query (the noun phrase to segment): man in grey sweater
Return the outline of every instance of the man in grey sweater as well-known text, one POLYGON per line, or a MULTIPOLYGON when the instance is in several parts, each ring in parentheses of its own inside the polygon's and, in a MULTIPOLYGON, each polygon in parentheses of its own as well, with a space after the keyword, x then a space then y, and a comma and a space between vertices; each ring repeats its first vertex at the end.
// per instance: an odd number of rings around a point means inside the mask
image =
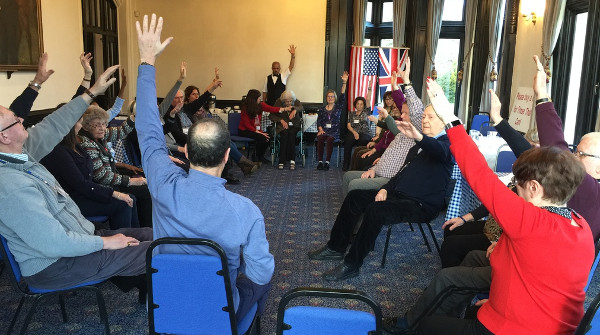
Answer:
POLYGON ((78 207, 62 188, 49 171, 38 162, 58 144, 82 115, 94 97, 103 93, 116 79, 111 77, 118 67, 114 65, 101 75, 93 86, 84 93, 45 118, 33 128, 26 131, 22 124, 23 120, 7 108, 0 106, 0 205, 0 233, 8 242, 8 246, 15 258, 28 285, 41 289, 60 289, 95 280, 103 280, 115 276, 136 276, 145 273, 145 252, 149 244, 152 237, 152 229, 126 229, 114 231, 94 231, 94 225, 83 217, 78 207))

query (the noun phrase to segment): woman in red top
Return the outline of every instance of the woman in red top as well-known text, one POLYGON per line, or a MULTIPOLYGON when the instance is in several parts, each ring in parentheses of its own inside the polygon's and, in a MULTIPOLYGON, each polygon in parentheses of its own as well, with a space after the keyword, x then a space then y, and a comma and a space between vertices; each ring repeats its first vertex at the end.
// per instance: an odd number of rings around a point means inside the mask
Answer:
POLYGON ((267 104, 262 101, 262 96, 261 92, 255 89, 252 89, 247 92, 246 98, 242 104, 240 123, 238 129, 239 130, 238 134, 241 136, 253 139, 256 143, 256 160, 261 163, 264 158, 264 154, 269 143, 270 138, 265 129, 261 129, 262 112, 275 113, 279 113, 285 111, 291 111, 292 107, 274 107, 267 104))
MULTIPOLYGON (((441 87, 428 78, 428 94, 436 112, 446 125, 451 144, 450 148, 463 174, 477 196, 503 229, 503 233, 489 258, 492 269, 492 281, 488 300, 480 309, 475 320, 458 319, 444 316, 433 316, 424 320, 418 328, 421 333, 430 334, 573 334, 583 315, 584 289, 594 257, 594 246, 590 228, 583 218, 565 206, 583 179, 585 171, 582 165, 572 154, 554 147, 531 149, 522 154, 513 165, 513 170, 518 196, 508 189, 488 167, 486 162, 458 119, 453 113, 441 87)), ((418 132, 408 123, 403 122, 401 128, 406 135, 418 137, 418 132)), ((498 99, 491 89, 492 109, 501 107, 498 99)), ((545 74, 542 67, 535 80, 545 82, 545 74)))

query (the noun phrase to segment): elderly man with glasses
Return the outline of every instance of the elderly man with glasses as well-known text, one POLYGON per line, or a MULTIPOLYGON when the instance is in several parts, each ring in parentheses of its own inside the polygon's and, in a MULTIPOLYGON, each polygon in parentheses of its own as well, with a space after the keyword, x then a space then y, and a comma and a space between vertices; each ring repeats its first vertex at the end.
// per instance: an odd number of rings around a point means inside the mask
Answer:
MULTIPOLYGON (((86 109, 94 96, 102 94, 116 79, 111 77, 119 66, 113 66, 100 76, 94 85, 84 93, 45 118, 33 128, 27 130, 22 126, 23 119, 5 107, 0 106, 0 202, 2 206, 0 213, 0 233, 7 241, 27 284, 38 289, 58 289, 70 287, 94 280, 102 280, 117 276, 137 276, 145 274, 145 253, 148 246, 152 237, 152 229, 124 229, 112 231, 95 231, 95 226, 83 216, 75 203, 46 168, 37 162, 49 153, 70 130, 86 109)), ((45 61, 42 68, 45 72, 45 61)))

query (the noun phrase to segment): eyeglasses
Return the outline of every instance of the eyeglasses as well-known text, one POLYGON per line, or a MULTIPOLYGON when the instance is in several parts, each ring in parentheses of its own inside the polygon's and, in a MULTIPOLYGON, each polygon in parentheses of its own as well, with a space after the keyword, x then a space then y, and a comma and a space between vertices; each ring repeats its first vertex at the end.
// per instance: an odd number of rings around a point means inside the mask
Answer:
POLYGON ((109 125, 108 124, 107 122, 102 122, 104 123, 97 123, 89 124, 90 127, 98 129, 101 128, 105 128, 109 125))
POLYGON ((581 151, 578 151, 574 152, 574 155, 579 157, 583 157, 588 156, 586 157, 600 158, 600 156, 595 155, 587 153, 581 151))
POLYGON ((17 120, 11 124, 4 128, 0 130, 0 132, 2 132, 16 125, 17 124, 21 124, 22 122, 20 118, 17 118, 17 120))
POLYGON ((518 183, 518 179, 517 181, 516 176, 513 175, 513 176, 510 181, 510 185, 511 184, 516 186, 518 183))

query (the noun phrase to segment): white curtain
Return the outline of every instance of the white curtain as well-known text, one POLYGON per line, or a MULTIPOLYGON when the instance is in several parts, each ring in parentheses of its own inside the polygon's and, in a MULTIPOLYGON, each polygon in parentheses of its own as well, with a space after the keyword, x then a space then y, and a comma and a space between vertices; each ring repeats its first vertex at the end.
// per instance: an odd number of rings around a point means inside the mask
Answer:
POLYGON ((484 75, 484 81, 483 90, 481 98, 480 109, 481 112, 489 112, 490 108, 490 98, 488 90, 494 87, 493 82, 490 81, 490 74, 495 67, 496 73, 500 67, 494 63, 498 49, 498 39, 501 38, 501 33, 500 29, 502 17, 500 17, 501 11, 500 5, 502 4, 502 0, 491 0, 489 30, 489 51, 487 63, 484 75))
POLYGON ((401 47, 405 46, 405 38, 406 16, 406 10, 407 0, 393 0, 393 10, 394 14, 393 29, 393 47, 401 47))
POLYGON ((357 46, 362 46, 364 42, 365 34, 366 9, 366 0, 354 0, 354 15, 353 22, 354 26, 353 39, 353 44, 357 46))
POLYGON ((547 62, 549 63, 550 69, 552 69, 551 56, 555 47, 562 25, 566 3, 566 0, 547 0, 544 15, 543 22, 542 45, 542 54, 538 56, 545 67, 547 62))
POLYGON ((440 32, 442 24, 442 17, 444 5, 444 0, 429 0, 428 3, 427 28, 426 35, 426 53, 424 69, 422 96, 423 103, 427 105, 429 101, 427 94, 426 78, 430 75, 433 68, 433 64, 435 57, 440 32))
POLYGON ((464 63, 462 68, 463 72, 463 78, 461 84, 461 90, 459 106, 458 117, 466 123, 472 116, 470 114, 469 107, 471 79, 472 59, 473 52, 472 50, 475 33, 477 12, 478 0, 466 0, 465 31, 465 38, 463 54, 464 56, 464 63))

